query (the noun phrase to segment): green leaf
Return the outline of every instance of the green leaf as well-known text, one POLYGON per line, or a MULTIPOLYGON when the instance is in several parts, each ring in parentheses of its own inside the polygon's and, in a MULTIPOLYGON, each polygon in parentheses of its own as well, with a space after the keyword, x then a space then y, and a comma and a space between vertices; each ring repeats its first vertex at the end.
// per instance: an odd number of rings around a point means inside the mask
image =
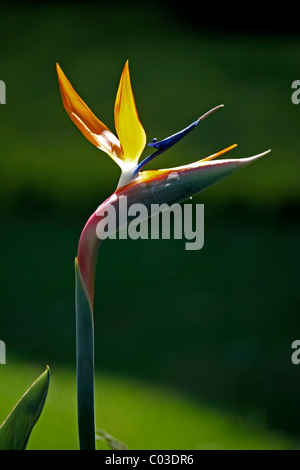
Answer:
POLYGON ((128 446, 124 443, 118 440, 105 431, 101 429, 97 429, 96 440, 99 441, 104 441, 110 449, 115 450, 129 450, 128 446))
POLYGON ((21 398, 7 417, 0 427, 0 450, 25 450, 31 433, 34 426, 38 420, 42 411, 46 398, 49 386, 50 374, 50 368, 47 366, 46 370, 39 376, 21 398))

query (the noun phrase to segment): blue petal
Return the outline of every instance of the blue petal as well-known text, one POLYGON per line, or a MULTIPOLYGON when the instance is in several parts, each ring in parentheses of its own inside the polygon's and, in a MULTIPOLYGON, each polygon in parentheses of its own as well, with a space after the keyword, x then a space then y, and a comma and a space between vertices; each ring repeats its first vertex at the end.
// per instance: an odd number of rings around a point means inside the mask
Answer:
POLYGON ((161 151, 165 151, 166 150, 172 146, 180 140, 186 135, 195 127, 199 124, 199 119, 197 119, 197 120, 184 129, 179 132, 172 135, 158 142, 157 141, 156 139, 153 139, 153 142, 147 145, 155 148, 161 151))
POLYGON ((151 161, 153 159, 171 147, 179 141, 198 125, 200 121, 204 119, 213 112, 224 105, 220 105, 214 108, 213 108, 199 118, 191 124, 182 130, 158 142, 155 137, 152 142, 147 145, 154 148, 158 150, 157 151, 145 158, 142 162, 138 164, 133 175, 137 175, 141 168, 151 161))

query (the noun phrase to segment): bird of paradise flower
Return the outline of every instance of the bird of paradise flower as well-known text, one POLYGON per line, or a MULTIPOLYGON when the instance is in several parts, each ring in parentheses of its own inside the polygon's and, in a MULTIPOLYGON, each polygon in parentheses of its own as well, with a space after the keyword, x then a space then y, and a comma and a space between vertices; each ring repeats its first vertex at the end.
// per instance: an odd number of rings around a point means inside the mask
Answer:
POLYGON ((94 334, 93 330, 94 290, 97 255, 101 239, 97 236, 96 229, 100 216, 105 213, 108 204, 117 207, 119 199, 126 195, 128 205, 139 203, 149 207, 154 203, 171 205, 185 200, 266 154, 269 150, 251 157, 240 159, 215 159, 237 146, 232 145, 214 154, 189 164, 173 168, 147 171, 143 170, 144 166, 179 141, 197 126, 202 120, 224 105, 214 107, 184 129, 160 141, 154 139, 149 145, 156 150, 139 163, 140 157, 146 145, 146 133, 139 119, 131 85, 128 60, 122 72, 114 107, 114 118, 117 137, 93 113, 75 91, 58 64, 57 71, 59 84, 64 107, 71 119, 86 138, 95 146, 109 155, 120 166, 121 174, 117 188, 113 194, 97 208, 88 220, 80 236, 75 264, 76 296, 76 347, 78 424, 80 449, 96 449, 94 401, 94 334))

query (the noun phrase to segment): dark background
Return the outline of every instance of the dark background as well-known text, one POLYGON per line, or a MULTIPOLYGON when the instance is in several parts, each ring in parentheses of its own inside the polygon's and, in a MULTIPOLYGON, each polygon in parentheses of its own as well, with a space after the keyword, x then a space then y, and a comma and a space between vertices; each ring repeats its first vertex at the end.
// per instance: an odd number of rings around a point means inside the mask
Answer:
POLYGON ((110 4, 91 2, 12 3, 1 7, 1 58, 0 79, 6 82, 8 103, 0 108, 1 136, 0 142, 1 286, 0 337, 6 342, 9 356, 16 359, 74 366, 75 353, 74 294, 74 259, 81 230, 91 213, 116 187, 120 171, 112 160, 85 140, 72 123, 62 107, 55 70, 57 61, 88 106, 113 130, 113 105, 121 71, 128 58, 137 107, 149 141, 154 137, 163 138, 181 129, 213 106, 224 103, 225 107, 209 118, 187 138, 150 164, 149 168, 163 168, 191 162, 235 143, 239 144, 232 157, 245 157, 272 148, 271 154, 194 198, 193 203, 205 203, 205 246, 200 252, 184 251, 184 241, 108 241, 101 247, 98 263, 95 304, 96 370, 140 378, 171 386, 200 401, 241 414, 251 412, 263 417, 269 427, 287 432, 295 439, 299 434, 299 368, 291 363, 291 343, 299 337, 299 137, 300 108, 291 103, 291 82, 300 78, 299 63, 300 39, 295 15, 288 11, 276 12, 252 5, 239 10, 234 8, 178 6, 166 1, 157 3, 117 2, 110 4))

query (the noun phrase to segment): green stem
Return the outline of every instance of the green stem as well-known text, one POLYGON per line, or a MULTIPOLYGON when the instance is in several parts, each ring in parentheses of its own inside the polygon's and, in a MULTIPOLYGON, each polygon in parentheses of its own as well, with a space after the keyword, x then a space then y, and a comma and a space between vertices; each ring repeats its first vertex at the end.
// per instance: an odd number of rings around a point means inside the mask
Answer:
POLYGON ((79 441, 81 450, 96 450, 95 425, 94 396, 94 334, 93 313, 84 288, 81 277, 78 264, 76 259, 75 265, 76 325, 76 358, 77 380, 77 398, 78 420, 79 441))

